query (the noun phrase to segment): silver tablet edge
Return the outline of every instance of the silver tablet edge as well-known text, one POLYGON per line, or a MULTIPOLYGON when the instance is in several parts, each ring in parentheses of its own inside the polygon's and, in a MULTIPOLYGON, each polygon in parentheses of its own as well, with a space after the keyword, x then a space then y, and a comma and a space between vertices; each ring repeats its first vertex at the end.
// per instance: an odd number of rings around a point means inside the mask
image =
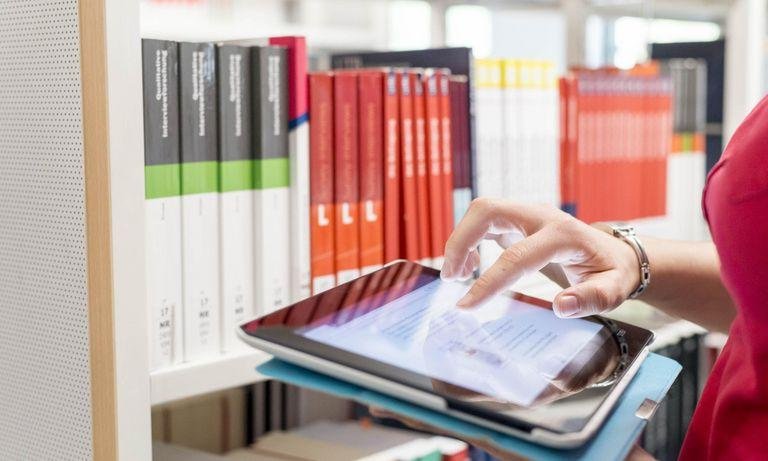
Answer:
POLYGON ((337 376, 348 381, 418 405, 426 407, 497 431, 556 448, 574 448, 584 444, 600 426, 634 376, 647 355, 649 350, 647 346, 639 353, 631 367, 627 370, 620 381, 603 402, 581 431, 565 434, 553 432, 542 428, 535 428, 529 433, 449 408, 444 399, 435 395, 358 370, 318 357, 251 336, 238 327, 238 336, 248 344, 286 361, 320 373, 337 376))

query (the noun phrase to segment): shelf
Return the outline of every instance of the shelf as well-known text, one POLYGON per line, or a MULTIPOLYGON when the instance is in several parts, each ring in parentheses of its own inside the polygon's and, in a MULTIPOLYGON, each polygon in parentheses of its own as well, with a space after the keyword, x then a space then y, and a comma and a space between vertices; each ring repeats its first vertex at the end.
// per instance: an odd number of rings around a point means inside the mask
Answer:
POLYGON ((156 405, 239 386, 255 383, 265 379, 255 371, 255 367, 269 360, 271 356, 255 349, 225 354, 211 359, 194 362, 180 364, 150 372, 151 404, 156 405))

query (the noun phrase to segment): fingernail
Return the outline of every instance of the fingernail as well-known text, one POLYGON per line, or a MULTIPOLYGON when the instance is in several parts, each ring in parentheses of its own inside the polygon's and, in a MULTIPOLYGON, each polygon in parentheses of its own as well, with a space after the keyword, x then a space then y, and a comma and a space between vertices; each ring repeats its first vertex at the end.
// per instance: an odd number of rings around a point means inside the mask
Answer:
POLYGON ((556 313, 561 317, 572 317, 580 312, 579 301, 575 296, 568 295, 560 298, 556 305, 556 313))
POLYGON ((459 307, 464 307, 462 308, 470 307, 474 305, 474 296, 473 296, 471 291, 470 291, 463 297, 458 301, 456 305, 459 307))
POLYGON ((454 277, 453 270, 453 265, 450 261, 446 259, 443 263, 443 265, 441 269, 440 276, 442 280, 449 281, 454 277))

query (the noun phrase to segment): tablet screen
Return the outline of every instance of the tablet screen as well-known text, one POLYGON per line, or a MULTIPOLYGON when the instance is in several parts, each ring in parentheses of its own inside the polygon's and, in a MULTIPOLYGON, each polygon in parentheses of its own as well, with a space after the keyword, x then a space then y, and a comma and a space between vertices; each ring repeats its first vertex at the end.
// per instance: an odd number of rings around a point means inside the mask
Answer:
POLYGON ((551 310, 550 303, 518 294, 498 296, 480 306, 468 309, 456 307, 456 303, 469 288, 466 284, 440 281, 438 271, 408 261, 392 265, 243 325, 242 330, 249 335, 320 358, 444 397, 449 405, 481 411, 483 417, 494 418, 505 424, 524 422, 520 427, 543 426, 553 431, 568 432, 580 430, 609 394, 623 372, 653 337, 647 330, 594 317, 583 319, 559 319, 551 310))
POLYGON ((600 324, 583 320, 566 320, 556 317, 551 311, 505 296, 498 296, 481 306, 470 309, 457 308, 455 304, 469 290, 466 284, 433 280, 403 296, 345 322, 339 322, 331 316, 298 331, 307 338, 393 365, 517 405, 531 406, 554 379, 595 337, 602 328, 600 324))

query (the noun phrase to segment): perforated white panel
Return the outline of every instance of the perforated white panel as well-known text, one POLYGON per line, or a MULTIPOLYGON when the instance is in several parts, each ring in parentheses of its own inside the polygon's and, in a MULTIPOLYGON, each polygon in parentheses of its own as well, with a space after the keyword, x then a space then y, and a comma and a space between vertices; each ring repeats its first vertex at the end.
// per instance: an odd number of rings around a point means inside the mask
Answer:
POLYGON ((83 165, 78 14, 78 0, 0 0, 0 460, 88 460, 92 455, 83 165))

